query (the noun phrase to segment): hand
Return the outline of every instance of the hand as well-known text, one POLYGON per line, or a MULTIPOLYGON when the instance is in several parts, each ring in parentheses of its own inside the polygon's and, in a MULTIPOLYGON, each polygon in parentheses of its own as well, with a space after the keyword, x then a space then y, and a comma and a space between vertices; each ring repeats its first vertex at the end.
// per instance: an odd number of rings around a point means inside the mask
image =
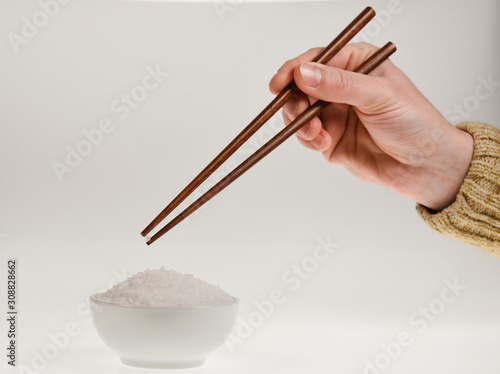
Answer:
POLYGON ((326 66, 309 62, 320 52, 320 48, 312 49, 294 59, 287 61, 270 81, 270 90, 277 95, 293 78, 302 92, 289 100, 283 111, 284 120, 287 125, 317 99, 332 102, 330 106, 297 133, 299 141, 307 148, 321 152, 329 162, 345 166, 354 175, 366 181, 387 187, 432 209, 438 211, 453 203, 466 175, 472 158, 473 142, 471 135, 452 126, 401 71, 389 59, 368 75, 353 73, 356 68, 378 49, 374 46, 364 43, 346 45, 326 66))

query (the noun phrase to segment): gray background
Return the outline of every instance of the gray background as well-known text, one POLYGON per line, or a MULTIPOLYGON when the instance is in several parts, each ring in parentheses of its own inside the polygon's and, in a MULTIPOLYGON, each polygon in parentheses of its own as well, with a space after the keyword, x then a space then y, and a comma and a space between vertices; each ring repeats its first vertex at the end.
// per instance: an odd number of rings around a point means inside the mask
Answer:
MULTIPOLYGON (((414 341, 383 373, 499 372, 500 261, 479 250, 433 233, 416 215, 413 202, 380 187, 361 182, 340 167, 327 164, 320 155, 303 148, 292 138, 202 209, 149 248, 138 233, 272 98, 267 83, 283 62, 312 47, 327 45, 366 5, 372 5, 379 15, 358 39, 381 46, 390 40, 399 47, 392 60, 403 69, 436 107, 455 123, 457 105, 470 105, 482 77, 500 81, 499 1, 361 1, 256 3, 236 1, 194 3, 95 1, 73 1, 61 7, 16 54, 7 34, 20 34, 24 16, 29 19, 41 9, 38 1, 0 3, 0 195, 1 273, 6 280, 6 258, 19 259, 19 363, 31 368, 33 357, 51 342, 48 335, 63 331, 67 322, 75 322, 81 331, 40 371, 53 373, 102 372, 136 372, 120 365, 117 357, 101 342, 88 319, 85 306, 88 296, 137 271, 163 266, 192 274, 222 287, 241 300, 240 316, 244 321, 256 308, 254 303, 267 298, 273 289, 283 289, 287 300, 233 351, 222 346, 198 372, 326 372, 359 373, 383 351, 380 345, 394 340, 400 331, 410 331, 414 341), (51 164, 65 161, 68 147, 75 149, 86 138, 81 131, 94 129, 108 117, 115 128, 60 182, 51 164), (422 334, 409 325, 409 317, 439 297, 447 279, 468 287, 422 334), (170 74, 123 120, 112 109, 112 103, 141 84, 149 66, 170 74), (295 292, 283 279, 288 271, 312 255, 319 241, 329 239, 339 247, 304 280, 295 292)), ((489 98, 477 102, 464 119, 481 121, 498 126, 500 89, 496 88, 489 98)), ((278 116, 232 159, 237 163, 284 125, 278 116)))

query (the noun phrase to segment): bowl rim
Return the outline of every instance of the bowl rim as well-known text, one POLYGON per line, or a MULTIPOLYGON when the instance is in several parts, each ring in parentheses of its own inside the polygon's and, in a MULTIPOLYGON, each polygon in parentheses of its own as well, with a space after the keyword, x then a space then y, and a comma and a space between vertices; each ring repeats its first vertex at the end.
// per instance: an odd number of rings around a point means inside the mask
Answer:
POLYGON ((144 309, 167 310, 182 310, 205 309, 211 309, 232 306, 239 304, 239 299, 233 296, 230 297, 233 299, 233 301, 221 304, 211 305, 189 306, 172 306, 150 305, 134 305, 118 303, 103 301, 95 298, 96 296, 101 294, 104 292, 98 292, 100 293, 95 293, 89 296, 89 300, 97 304, 105 305, 124 308, 137 309, 144 309))

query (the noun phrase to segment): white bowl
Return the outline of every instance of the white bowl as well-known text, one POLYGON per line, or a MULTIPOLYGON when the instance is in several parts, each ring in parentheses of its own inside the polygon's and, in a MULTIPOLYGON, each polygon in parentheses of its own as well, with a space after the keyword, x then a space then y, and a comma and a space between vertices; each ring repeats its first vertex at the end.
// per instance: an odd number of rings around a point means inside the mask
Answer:
POLYGON ((202 365, 208 355, 222 345, 230 334, 236 321, 239 301, 235 297, 232 303, 218 306, 198 307, 166 307, 132 306, 122 305, 99 301, 93 294, 90 298, 90 304, 94 325, 100 337, 111 349, 118 353, 122 362, 126 365, 145 368, 168 369, 190 368, 202 365))

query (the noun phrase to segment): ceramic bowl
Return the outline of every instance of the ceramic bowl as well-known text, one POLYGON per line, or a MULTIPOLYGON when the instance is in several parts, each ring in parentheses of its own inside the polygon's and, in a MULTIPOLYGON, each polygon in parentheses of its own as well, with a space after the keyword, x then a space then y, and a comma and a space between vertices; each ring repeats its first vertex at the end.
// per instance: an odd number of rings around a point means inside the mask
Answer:
POLYGON ((224 305, 201 307, 171 307, 129 306, 110 303, 97 300, 93 294, 90 298, 90 304, 94 325, 101 339, 120 356, 121 361, 126 365, 145 368, 168 369, 175 369, 197 367, 202 365, 209 354, 222 345, 231 332, 236 321, 239 302, 235 297, 233 302, 224 305))

